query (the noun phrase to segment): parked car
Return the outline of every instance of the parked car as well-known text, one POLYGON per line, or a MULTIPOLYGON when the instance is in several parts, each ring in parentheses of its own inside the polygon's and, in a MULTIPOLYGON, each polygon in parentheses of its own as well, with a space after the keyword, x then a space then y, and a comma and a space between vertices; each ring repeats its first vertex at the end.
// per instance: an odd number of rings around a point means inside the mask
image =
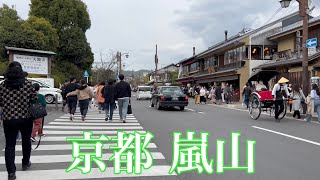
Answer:
MULTIPOLYGON (((46 97, 45 98, 47 103, 47 104, 51 104, 55 103, 56 99, 56 95, 58 96, 58 100, 57 98, 58 103, 62 103, 63 100, 61 94, 61 90, 56 88, 52 88, 48 85, 42 82, 32 79, 27 78, 33 83, 31 84, 36 84, 37 82, 40 86, 40 88, 39 93, 46 97)), ((2 76, 0 76, 0 82, 1 84, 4 80, 4 77, 2 76)))
POLYGON ((149 86, 138 86, 137 91, 137 100, 144 99, 151 99, 152 95, 151 92, 152 88, 149 86))
POLYGON ((151 103, 151 107, 155 107, 159 110, 163 109, 161 108, 174 107, 179 107, 182 112, 188 104, 188 96, 185 95, 178 86, 161 86, 157 88, 157 90, 152 94, 151 103))

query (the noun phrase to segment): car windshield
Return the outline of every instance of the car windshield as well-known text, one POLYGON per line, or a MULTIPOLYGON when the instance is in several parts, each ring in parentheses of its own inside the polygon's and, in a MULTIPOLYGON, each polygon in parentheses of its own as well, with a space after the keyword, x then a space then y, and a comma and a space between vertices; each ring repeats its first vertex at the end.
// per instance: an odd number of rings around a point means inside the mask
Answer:
POLYGON ((151 87, 139 87, 139 91, 151 91, 151 87))
POLYGON ((178 87, 165 87, 161 88, 160 92, 163 94, 181 94, 182 92, 180 88, 178 87))

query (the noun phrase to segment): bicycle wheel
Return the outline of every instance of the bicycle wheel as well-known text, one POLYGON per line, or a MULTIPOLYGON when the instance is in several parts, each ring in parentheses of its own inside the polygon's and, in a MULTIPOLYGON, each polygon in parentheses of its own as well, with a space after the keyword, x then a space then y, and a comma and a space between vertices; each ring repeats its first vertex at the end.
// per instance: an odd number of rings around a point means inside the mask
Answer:
POLYGON ((249 113, 250 117, 254 120, 256 120, 260 117, 261 113, 261 103, 259 98, 257 97, 259 96, 254 95, 250 97, 249 106, 249 113))
POLYGON ((280 114, 279 115, 278 119, 279 117, 279 121, 285 117, 286 116, 287 106, 287 101, 283 101, 284 105, 284 111, 280 114))

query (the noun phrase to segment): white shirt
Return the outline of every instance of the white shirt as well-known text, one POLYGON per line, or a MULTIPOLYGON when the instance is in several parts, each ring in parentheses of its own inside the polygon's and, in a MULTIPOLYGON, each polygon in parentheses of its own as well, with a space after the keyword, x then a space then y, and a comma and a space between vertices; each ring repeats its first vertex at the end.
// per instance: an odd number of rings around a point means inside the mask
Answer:
POLYGON ((290 96, 290 94, 288 90, 288 88, 286 84, 282 86, 279 85, 281 84, 276 84, 273 89, 272 91, 272 95, 275 96, 276 96, 276 92, 280 90, 284 90, 285 91, 287 96, 290 96))
POLYGON ((311 97, 312 99, 316 99, 319 100, 320 98, 318 94, 317 94, 315 90, 312 90, 311 93, 311 97))

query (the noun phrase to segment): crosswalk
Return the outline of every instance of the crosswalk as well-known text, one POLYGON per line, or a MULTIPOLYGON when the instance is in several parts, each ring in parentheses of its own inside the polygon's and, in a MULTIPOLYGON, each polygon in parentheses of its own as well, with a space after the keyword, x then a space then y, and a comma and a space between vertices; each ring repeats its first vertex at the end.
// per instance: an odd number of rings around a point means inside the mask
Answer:
MULTIPOLYGON (((113 162, 108 161, 113 154, 113 151, 109 149, 109 145, 115 145, 115 142, 107 142, 103 148, 103 157, 98 159, 100 159, 107 163, 107 168, 105 172, 101 172, 97 166, 92 162, 92 171, 87 174, 83 174, 78 170, 74 170, 66 174, 66 170, 73 161, 72 152, 72 144, 67 142, 66 141, 66 137, 71 137, 78 138, 82 137, 83 131, 86 130, 93 132, 93 137, 98 137, 101 135, 105 135, 112 138, 116 136, 118 130, 124 131, 128 133, 139 132, 146 132, 133 115, 128 115, 126 124, 119 120, 119 112, 115 112, 114 117, 112 122, 106 122, 104 119, 104 114, 99 114, 99 112, 91 109, 86 119, 83 123, 79 113, 75 114, 75 121, 70 121, 67 114, 55 120, 44 126, 44 133, 47 135, 41 139, 41 144, 38 149, 32 152, 31 160, 32 166, 30 170, 26 171, 22 171, 21 167, 22 157, 22 147, 21 142, 17 142, 16 151, 17 180, 33 180, 37 179, 46 180, 81 179, 95 179, 99 178, 103 179, 114 178, 124 178, 145 177, 148 179, 152 177, 162 177, 175 176, 176 174, 168 174, 170 167, 162 153, 157 151, 157 147, 152 141, 147 147, 153 157, 153 166, 147 170, 143 170, 141 175, 121 173, 123 174, 114 174, 113 162)), ((5 164, 4 151, 0 157, 0 179, 6 179, 7 175, 5 164)), ((85 147, 80 150, 93 149, 89 147, 85 148, 85 147)), ((144 155, 141 159, 145 159, 144 155)), ((35 146, 36 142, 32 144, 35 146)))

